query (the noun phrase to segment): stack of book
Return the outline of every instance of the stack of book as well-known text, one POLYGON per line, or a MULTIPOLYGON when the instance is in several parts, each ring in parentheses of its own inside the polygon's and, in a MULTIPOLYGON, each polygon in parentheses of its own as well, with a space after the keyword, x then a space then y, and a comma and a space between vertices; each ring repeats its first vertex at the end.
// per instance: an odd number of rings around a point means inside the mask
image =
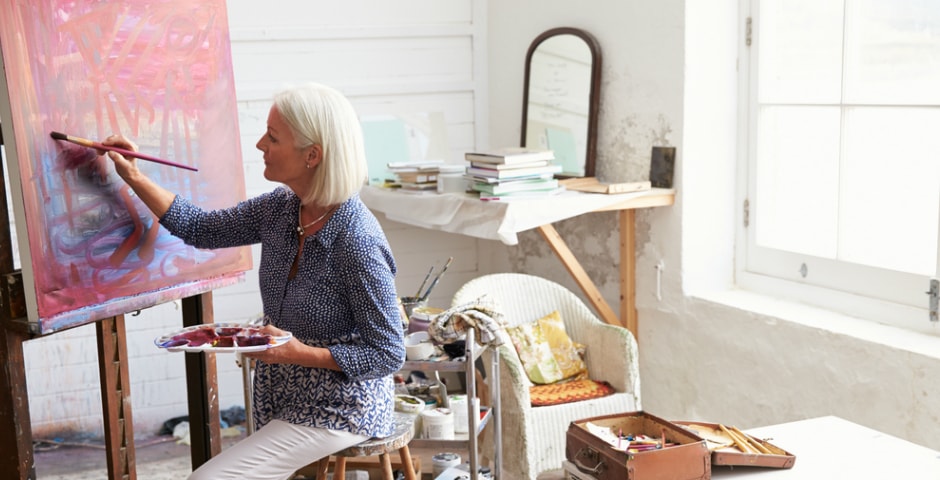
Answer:
POLYGON ((427 162, 399 162, 386 164, 388 169, 396 178, 396 186, 401 188, 402 191, 416 193, 432 192, 436 193, 437 187, 437 179, 443 162, 437 161, 431 161, 427 162))
POLYGON ((554 155, 552 151, 517 147, 510 147, 487 152, 470 152, 465 154, 465 159, 470 163, 466 170, 466 175, 472 182, 472 188, 480 194, 481 199, 496 199, 506 197, 539 196, 555 194, 565 190, 554 177, 555 173, 561 172, 563 166, 553 163, 554 155))

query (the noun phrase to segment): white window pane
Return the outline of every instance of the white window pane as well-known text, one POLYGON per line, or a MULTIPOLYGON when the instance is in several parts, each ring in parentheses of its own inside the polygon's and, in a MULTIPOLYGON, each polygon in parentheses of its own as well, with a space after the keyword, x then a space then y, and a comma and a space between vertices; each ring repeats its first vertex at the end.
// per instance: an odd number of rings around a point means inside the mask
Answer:
POLYGON ((936 133, 940 120, 940 108, 852 108, 845 111, 845 140, 842 173, 839 255, 840 259, 855 263, 918 274, 933 275, 936 267, 937 237, 937 221, 940 215, 940 137, 936 133))
POLYGON ((758 55, 760 84, 758 90, 759 103, 811 103, 838 104, 841 98, 842 24, 843 4, 842 0, 775 0, 760 2, 760 21, 757 30, 759 51, 758 55))
POLYGON ((940 33, 940 3, 936 0, 848 0, 846 10, 845 103, 866 104, 940 105, 940 33))
POLYGON ((759 127, 756 179, 755 226, 756 243, 761 246, 828 258, 835 258, 837 244, 838 208, 840 113, 839 107, 764 107, 759 110, 759 127))

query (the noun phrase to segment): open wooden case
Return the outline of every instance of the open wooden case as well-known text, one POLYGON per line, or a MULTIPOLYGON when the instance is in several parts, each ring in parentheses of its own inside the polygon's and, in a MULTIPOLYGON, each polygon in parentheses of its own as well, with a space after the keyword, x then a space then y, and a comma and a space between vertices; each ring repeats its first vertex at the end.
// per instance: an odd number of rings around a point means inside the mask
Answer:
POLYGON ((711 464, 721 466, 749 466, 787 469, 793 467, 796 459, 795 455, 771 443, 765 439, 757 438, 741 431, 734 427, 715 423, 701 422, 675 421, 672 422, 704 439, 707 447, 711 454, 711 464))
POLYGON ((640 480, 669 478, 675 480, 710 479, 710 454, 703 438, 680 426, 644 412, 633 412, 593 417, 570 422, 566 437, 566 458, 582 475, 576 477, 603 480, 640 480), (667 446, 660 448, 636 452, 630 449, 626 438, 640 435, 663 440, 667 446))

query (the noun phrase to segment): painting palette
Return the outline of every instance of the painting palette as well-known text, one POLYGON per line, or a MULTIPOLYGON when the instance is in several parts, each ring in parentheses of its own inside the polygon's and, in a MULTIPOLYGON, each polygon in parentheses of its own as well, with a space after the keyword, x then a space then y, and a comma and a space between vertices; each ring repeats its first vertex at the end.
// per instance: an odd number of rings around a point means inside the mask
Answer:
POLYGON ((170 351, 223 353, 224 352, 255 352, 282 345, 292 338, 290 333, 284 336, 273 336, 264 333, 257 327, 234 323, 214 323, 197 325, 184 328, 159 337, 154 340, 156 346, 170 351))

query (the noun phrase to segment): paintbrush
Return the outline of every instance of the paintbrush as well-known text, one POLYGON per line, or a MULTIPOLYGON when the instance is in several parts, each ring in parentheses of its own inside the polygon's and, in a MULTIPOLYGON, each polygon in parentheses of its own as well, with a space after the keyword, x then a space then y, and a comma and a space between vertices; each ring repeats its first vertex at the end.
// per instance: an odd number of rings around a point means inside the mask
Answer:
POLYGON ((449 266, 453 260, 453 257, 449 257, 448 261, 445 264, 440 272, 439 272, 423 295, 418 299, 421 301, 425 301, 428 297, 432 290, 446 271, 449 266))
POLYGON ((415 299, 416 298, 420 297, 421 292, 429 279, 432 273, 434 268, 433 265, 432 265, 424 278, 417 291, 415 295, 415 299))
POLYGON ((197 168, 163 159, 139 152, 136 152, 113 146, 106 145, 79 137, 72 136, 53 131, 50 135, 54 140, 62 140, 86 147, 106 151, 113 151, 121 154, 127 157, 132 157, 166 165, 198 172, 197 168))

